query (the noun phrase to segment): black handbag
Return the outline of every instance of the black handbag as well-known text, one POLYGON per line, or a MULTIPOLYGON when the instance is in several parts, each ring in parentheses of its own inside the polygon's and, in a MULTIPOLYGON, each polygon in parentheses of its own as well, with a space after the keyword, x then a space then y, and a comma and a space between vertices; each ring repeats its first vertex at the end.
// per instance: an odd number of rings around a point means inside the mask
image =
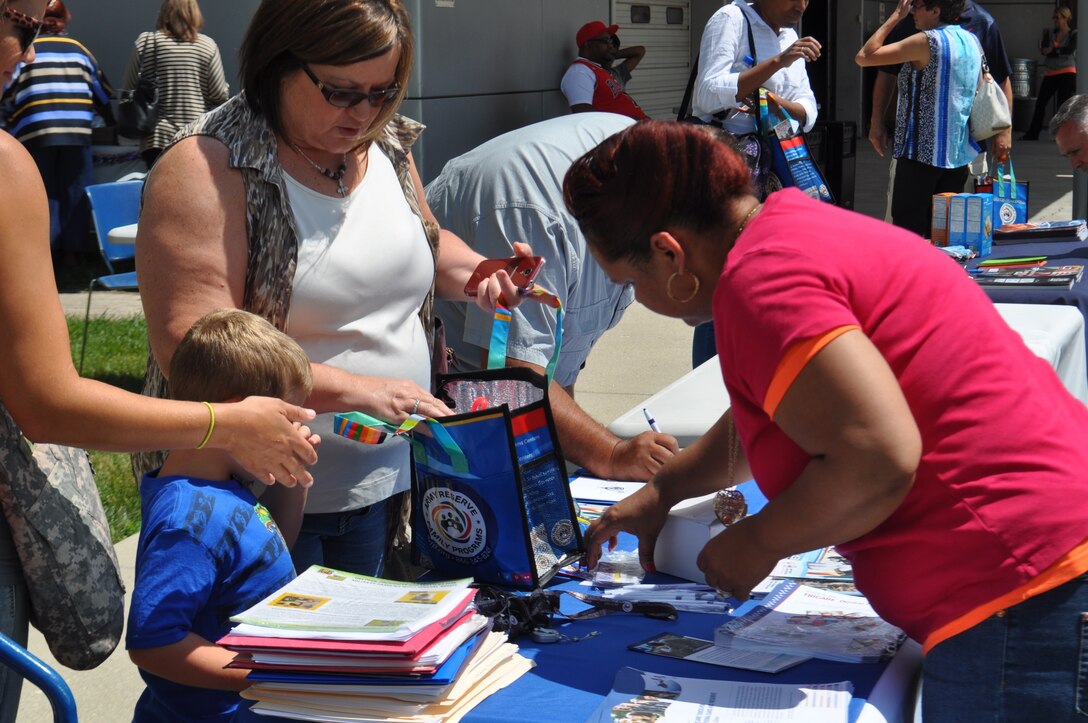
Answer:
MULTIPOLYGON (((774 174, 772 146, 768 138, 758 131, 739 135, 732 134, 724 130, 724 122, 729 115, 724 109, 714 115, 711 121, 703 121, 691 111, 694 87, 698 72, 699 56, 697 55, 693 64, 678 113, 677 120, 698 125, 711 125, 720 129, 731 137, 733 148, 744 157, 751 171, 754 190, 758 199, 762 201, 771 193, 780 189, 783 184, 774 174)), ((755 47, 751 27, 745 16, 745 22, 750 52, 754 60, 755 47)))
MULTIPOLYGON (((154 129, 159 116, 159 89, 155 72, 148 76, 144 71, 141 52, 136 84, 134 88, 121 90, 119 96, 117 122, 119 134, 128 138, 143 139, 150 135, 154 129)), ((155 31, 153 51, 154 61, 154 72, 157 71, 157 52, 158 32, 155 31)))

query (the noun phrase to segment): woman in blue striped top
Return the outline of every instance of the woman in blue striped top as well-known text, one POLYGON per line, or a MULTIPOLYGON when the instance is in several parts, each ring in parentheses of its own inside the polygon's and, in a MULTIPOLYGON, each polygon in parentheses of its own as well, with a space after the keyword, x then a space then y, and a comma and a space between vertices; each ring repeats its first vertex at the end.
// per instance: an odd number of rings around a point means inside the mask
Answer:
POLYGON ((982 149, 970 136, 968 121, 981 69, 981 46, 971 33, 954 24, 964 7, 964 0, 900 0, 895 11, 872 36, 856 56, 856 62, 863 67, 903 63, 898 78, 898 104, 893 156, 898 160, 892 198, 892 223, 925 236, 929 234, 931 197, 938 193, 963 191, 969 172, 968 165, 982 149), (899 42, 884 46, 885 38, 896 24, 911 12, 919 32, 899 42))
POLYGON ((78 41, 65 34, 71 15, 61 0, 56 0, 46 9, 41 36, 33 42, 34 59, 20 66, 5 94, 14 104, 7 128, 31 153, 44 181, 50 207, 50 242, 56 263, 72 263, 78 255, 92 251, 89 238, 90 208, 83 189, 92 182, 92 126, 96 112, 111 124, 110 96, 112 91, 91 52, 78 41))

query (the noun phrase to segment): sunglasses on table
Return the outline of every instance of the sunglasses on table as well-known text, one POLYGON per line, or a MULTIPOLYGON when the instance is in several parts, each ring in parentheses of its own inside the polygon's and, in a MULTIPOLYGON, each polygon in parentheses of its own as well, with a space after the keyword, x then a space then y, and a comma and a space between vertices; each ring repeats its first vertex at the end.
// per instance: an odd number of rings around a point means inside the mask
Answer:
POLYGON ((43 23, 22 12, 6 6, 0 13, 0 17, 10 20, 16 30, 19 43, 23 54, 27 52, 42 30, 43 23))
POLYGON ((399 86, 392 86, 388 88, 366 92, 334 88, 327 85, 316 77, 306 64, 300 62, 300 67, 316 86, 330 105, 340 108, 351 108, 366 100, 373 108, 379 108, 386 104, 395 100, 400 91, 399 86))

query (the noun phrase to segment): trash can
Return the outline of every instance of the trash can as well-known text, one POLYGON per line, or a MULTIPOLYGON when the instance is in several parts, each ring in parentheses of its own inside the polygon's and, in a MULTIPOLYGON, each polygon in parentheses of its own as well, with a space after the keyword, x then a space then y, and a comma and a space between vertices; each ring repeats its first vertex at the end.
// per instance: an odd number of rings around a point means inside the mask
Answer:
POLYGON ((838 206, 850 209, 854 208, 857 124, 855 121, 817 121, 811 134, 819 133, 821 146, 819 154, 810 146, 810 151, 819 166, 823 171, 838 206))

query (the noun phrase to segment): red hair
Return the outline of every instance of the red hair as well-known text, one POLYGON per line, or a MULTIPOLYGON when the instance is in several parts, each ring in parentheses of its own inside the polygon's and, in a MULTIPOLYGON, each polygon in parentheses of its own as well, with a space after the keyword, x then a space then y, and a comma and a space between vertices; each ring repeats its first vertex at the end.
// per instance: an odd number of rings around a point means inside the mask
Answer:
POLYGON ((649 239, 656 232, 679 227, 700 232, 727 231, 733 203, 741 196, 752 194, 750 171, 743 157, 711 128, 672 121, 647 120, 638 123, 611 137, 576 161, 567 172, 564 183, 564 196, 567 207, 596 251, 609 261, 625 259, 637 263, 650 258, 649 239))

